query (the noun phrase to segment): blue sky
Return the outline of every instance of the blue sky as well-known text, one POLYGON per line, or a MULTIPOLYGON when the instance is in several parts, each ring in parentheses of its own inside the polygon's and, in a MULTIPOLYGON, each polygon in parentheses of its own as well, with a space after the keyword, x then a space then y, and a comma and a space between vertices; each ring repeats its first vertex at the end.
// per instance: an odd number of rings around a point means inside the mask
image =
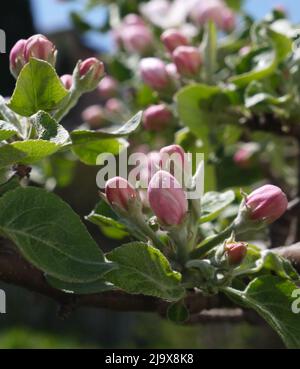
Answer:
MULTIPOLYGON (((40 33, 50 33, 55 31, 69 29, 71 26, 69 15, 70 10, 82 11, 85 0, 60 2, 56 0, 31 0, 33 13, 36 27, 40 33)), ((300 21, 300 0, 246 0, 246 8, 248 12, 258 18, 262 18, 269 10, 280 3, 285 6, 288 11, 290 17, 295 23, 300 21)), ((103 21, 105 13, 98 10, 89 14, 89 21, 96 25, 100 25, 103 21)), ((90 33, 86 39, 91 46, 100 45, 99 36, 98 34, 90 33)), ((101 37, 101 48, 107 49, 109 40, 105 37, 101 37)))

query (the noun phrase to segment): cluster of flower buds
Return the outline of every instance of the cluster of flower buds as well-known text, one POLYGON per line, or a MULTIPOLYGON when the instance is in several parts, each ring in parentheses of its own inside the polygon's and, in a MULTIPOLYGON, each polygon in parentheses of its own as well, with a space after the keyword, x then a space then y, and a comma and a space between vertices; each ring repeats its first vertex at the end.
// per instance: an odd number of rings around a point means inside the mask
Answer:
POLYGON ((135 14, 129 14, 124 18, 120 28, 116 29, 114 33, 117 43, 124 47, 125 50, 130 53, 136 53, 140 55, 146 55, 150 53, 153 49, 154 42, 152 33, 148 26, 147 26, 142 18, 135 14))
POLYGON ((24 39, 19 40, 13 47, 10 52, 9 61, 10 59, 10 70, 14 77, 17 78, 24 65, 29 62, 30 58, 35 58, 43 60, 49 62, 54 67, 56 62, 57 51, 55 45, 48 39, 42 35, 38 34, 32 36, 26 40, 24 39))
POLYGON ((192 20, 194 21, 196 25, 200 26, 204 26, 208 21, 213 21, 219 29, 225 32, 229 32, 233 30, 235 26, 236 21, 234 12, 221 0, 209 0, 207 1, 202 1, 196 2, 195 6, 192 10, 190 15, 192 20))

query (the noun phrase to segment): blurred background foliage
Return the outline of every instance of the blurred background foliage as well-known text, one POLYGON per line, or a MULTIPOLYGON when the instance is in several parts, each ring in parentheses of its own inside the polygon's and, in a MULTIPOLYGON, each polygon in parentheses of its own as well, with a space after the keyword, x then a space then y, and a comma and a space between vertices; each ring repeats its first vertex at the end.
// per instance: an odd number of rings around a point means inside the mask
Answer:
MULTIPOLYGON (((156 348, 283 348, 282 344, 276 334, 267 327, 253 327, 247 323, 235 324, 211 324, 188 327, 178 326, 151 314, 131 313, 119 313, 103 310, 81 309, 62 319, 55 303, 32 293, 0 283, 0 287, 7 292, 7 314, 0 314, 0 348, 156 348)), ((88 14, 88 24, 95 27, 82 34, 78 29, 84 30, 86 25, 77 15, 86 4, 84 0, 77 1, 39 0, 26 1, 10 0, 0 14, 0 27, 6 31, 8 51, 18 39, 25 38, 37 32, 44 33, 54 40, 60 52, 58 63, 58 74, 69 73, 78 59, 93 55, 99 55, 112 52, 110 35, 106 34, 105 13, 105 3, 110 1, 89 0, 91 5, 99 5, 88 14), (100 37, 99 30, 103 32, 100 37)), ((41 171, 48 174, 44 177, 51 177, 50 171, 58 171, 52 175, 58 180, 56 192, 61 196, 83 217, 90 212, 98 198, 95 180, 97 169, 67 160, 55 157, 48 160, 56 161, 50 165, 44 162, 41 171)), ((97 102, 98 96, 92 93, 83 97, 79 105, 69 115, 65 122, 65 127, 75 127, 81 123, 80 114, 83 108, 97 102)), ((8 54, 1 54, 0 70, 1 94, 9 96, 13 88, 13 77, 8 74, 8 54)), ((271 8, 279 4, 275 1, 265 1, 251 0, 245 2, 246 9, 254 16, 261 17, 271 8)), ((87 224, 91 232, 105 251, 114 246, 113 241, 105 239, 92 224, 87 224)), ((246 177, 230 170, 230 176, 223 178, 222 188, 237 184, 232 182, 232 178, 242 177, 247 185, 246 177)), ((296 22, 295 1, 280 1, 291 14, 291 18, 296 22)), ((136 1, 117 1, 119 6, 127 7, 126 12, 135 10, 136 1)), ((111 64, 110 73, 126 78, 126 71, 118 69, 118 65, 111 64)), ((239 6, 242 1, 228 0, 231 6, 239 6)), ((43 178, 38 171, 33 174, 43 182, 43 178)), ((147 90, 141 98, 147 100, 147 90)), ((256 173, 251 173, 251 179, 255 178, 256 173)), ((46 186, 52 187, 51 180, 46 186)), ((225 163, 219 163, 220 169, 225 163)))

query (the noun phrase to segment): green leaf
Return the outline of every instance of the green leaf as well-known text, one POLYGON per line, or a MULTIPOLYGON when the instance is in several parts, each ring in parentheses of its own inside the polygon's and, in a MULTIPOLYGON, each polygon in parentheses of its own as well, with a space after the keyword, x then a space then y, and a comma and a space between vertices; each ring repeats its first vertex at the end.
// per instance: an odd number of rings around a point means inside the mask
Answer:
POLYGON ((76 213, 58 197, 41 189, 28 187, 10 191, 0 198, 0 232, 14 242, 27 260, 49 275, 67 282, 83 282, 96 280, 113 267, 111 263, 106 263, 102 252, 89 234, 76 213))
POLYGON ((64 87, 56 73, 55 69, 47 62, 39 59, 31 58, 21 71, 17 81, 16 86, 9 104, 7 105, 14 111, 23 116, 30 116, 41 110, 48 112, 55 110, 66 96, 68 95, 68 91, 64 87))
POLYGON ((10 165, 18 163, 23 164, 32 164, 44 158, 53 154, 59 150, 61 147, 53 142, 42 140, 30 140, 26 141, 17 141, 10 144, 7 144, 0 147, 0 168, 10 165))
POLYGON ((3 121, 0 120, 0 141, 9 139, 10 138, 18 134, 18 132, 14 125, 13 125, 10 123, 3 121))
POLYGON ((38 139, 44 140, 48 140, 57 144, 62 145, 67 142, 69 138, 69 134, 65 128, 56 122, 48 113, 43 111, 39 111, 38 113, 34 115, 31 119, 32 123, 36 130, 38 135, 38 139))
POLYGON ((5 167, 19 162, 26 157, 26 153, 21 151, 9 144, 5 144, 7 145, 0 146, 0 168, 4 168, 5 167))
POLYGON ((106 279, 118 287, 129 293, 136 294, 141 294, 154 296, 171 301, 175 301, 183 297, 184 293, 184 289, 180 286, 181 274, 172 270, 168 261, 162 253, 156 248, 140 242, 132 242, 134 243, 125 244, 115 249, 106 255, 108 259, 118 264, 119 269, 106 274, 106 279))
POLYGON ((167 313, 168 319, 173 322, 178 324, 186 322, 189 318, 189 312, 186 307, 184 303, 181 301, 180 301, 173 304, 168 308, 167 313))
POLYGON ((122 151, 129 144, 123 139, 104 139, 96 141, 87 141, 85 142, 80 140, 79 143, 73 136, 73 142, 72 149, 75 155, 84 163, 88 165, 97 165, 97 159, 100 154, 109 154, 118 155, 120 151, 122 151))
POLYGON ((239 298, 243 305, 245 304, 258 312, 281 337, 288 348, 300 348, 300 324, 299 315, 292 311, 292 306, 295 300, 292 293, 298 288, 293 282, 274 276, 264 276, 255 279, 249 284, 245 291, 239 291, 231 289, 227 289, 225 292, 234 297, 236 302, 239 298))
POLYGON ((65 282, 55 278, 48 275, 47 277, 46 275, 47 282, 53 287, 57 289, 61 290, 66 293, 81 294, 91 294, 114 290, 115 288, 113 285, 101 279, 95 281, 83 283, 71 283, 65 282))
POLYGON ((90 213, 86 218, 88 220, 98 226, 102 232, 106 237, 117 239, 122 239, 130 234, 129 233, 125 225, 121 223, 116 215, 106 203, 103 201, 98 204, 95 210, 90 213))
POLYGON ((288 54, 292 51, 292 41, 287 37, 268 28, 267 33, 273 46, 274 50, 268 52, 264 52, 259 55, 255 57, 256 66, 252 70, 233 77, 229 78, 229 82, 233 83, 240 87, 245 87, 251 82, 261 80, 273 74, 277 67, 280 62, 286 58, 288 54))
POLYGON ((72 141, 77 144, 82 143, 86 143, 89 141, 98 141, 101 139, 114 138, 126 136, 132 133, 139 127, 141 120, 142 116, 142 112, 139 112, 132 118, 122 126, 117 128, 118 129, 113 128, 107 129, 100 129, 96 131, 86 130, 74 130, 71 134, 72 141))
POLYGON ((201 207, 202 215, 199 221, 202 223, 214 220, 222 211, 234 201, 235 197, 234 191, 230 190, 223 193, 213 192, 209 192, 205 193, 205 194, 201 200, 201 207))
POLYGON ((19 178, 15 175, 14 175, 5 182, 0 185, 0 196, 4 195, 7 192, 15 189, 19 187, 20 186, 20 182, 19 178))

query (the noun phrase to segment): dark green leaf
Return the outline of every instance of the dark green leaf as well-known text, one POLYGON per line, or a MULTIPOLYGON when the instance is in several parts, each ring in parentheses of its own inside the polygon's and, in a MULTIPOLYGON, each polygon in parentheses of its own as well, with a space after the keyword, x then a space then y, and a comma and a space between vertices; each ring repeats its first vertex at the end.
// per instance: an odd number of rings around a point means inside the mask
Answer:
POLYGON ((105 273, 114 266, 105 262, 103 254, 89 234, 79 218, 68 205, 55 195, 38 188, 20 188, 3 195, 0 200, 0 232, 14 242, 27 260, 46 273, 54 277, 72 283, 98 280, 105 273))
POLYGON ((237 302, 239 298, 243 305, 245 304, 257 311, 281 337, 288 348, 300 348, 300 324, 299 315, 292 311, 292 307, 295 300, 292 293, 299 288, 296 285, 290 281, 274 276, 264 276, 255 279, 249 284, 245 291, 238 291, 230 289, 227 289, 227 293, 235 298, 237 302))
POLYGON ((184 290, 180 285, 181 275, 171 269, 169 262, 159 250, 146 244, 139 242, 134 242, 120 246, 106 255, 108 259, 118 264, 119 269, 108 273, 105 278, 116 286, 124 290, 128 293, 150 295, 162 298, 171 301, 177 300, 184 296, 184 290))
POLYGON ((180 301, 173 304, 168 308, 167 313, 168 319, 173 322, 178 324, 183 323, 187 321, 189 317, 189 312, 186 307, 182 301, 180 301))
POLYGON ((202 215, 199 221, 202 223, 214 220, 220 213, 222 211, 235 200, 235 196, 234 191, 230 190, 223 193, 213 192, 209 192, 205 193, 205 194, 201 200, 201 207, 202 215))
POLYGON ((101 279, 95 281, 83 283, 71 283, 65 282, 50 276, 46 276, 46 278, 48 282, 51 286, 55 288, 63 291, 67 293, 82 294, 91 294, 114 290, 115 288, 113 285, 101 279))

